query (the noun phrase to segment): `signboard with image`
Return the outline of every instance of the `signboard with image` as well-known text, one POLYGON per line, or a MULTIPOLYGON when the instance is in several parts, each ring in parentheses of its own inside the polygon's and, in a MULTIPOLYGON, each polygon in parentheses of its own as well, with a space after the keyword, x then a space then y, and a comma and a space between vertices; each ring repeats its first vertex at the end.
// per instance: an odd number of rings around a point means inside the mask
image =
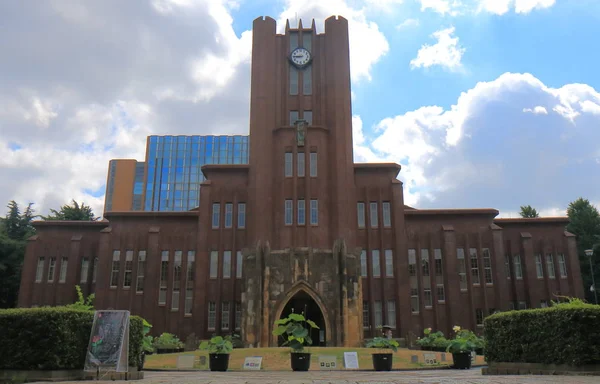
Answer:
POLYGON ((123 310, 107 310, 105 311, 96 311, 95 314, 84 366, 84 371, 99 372, 128 372, 129 336, 129 324, 130 312, 123 310))

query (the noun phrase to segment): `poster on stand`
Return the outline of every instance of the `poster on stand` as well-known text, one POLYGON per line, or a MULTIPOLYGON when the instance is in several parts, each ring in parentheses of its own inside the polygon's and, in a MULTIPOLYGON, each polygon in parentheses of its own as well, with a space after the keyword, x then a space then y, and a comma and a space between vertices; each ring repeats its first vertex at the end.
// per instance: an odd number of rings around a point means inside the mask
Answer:
POLYGON ((129 336, 129 330, 130 312, 125 310, 103 310, 101 311, 96 311, 93 322, 84 365, 84 371, 93 372, 128 372, 129 336))

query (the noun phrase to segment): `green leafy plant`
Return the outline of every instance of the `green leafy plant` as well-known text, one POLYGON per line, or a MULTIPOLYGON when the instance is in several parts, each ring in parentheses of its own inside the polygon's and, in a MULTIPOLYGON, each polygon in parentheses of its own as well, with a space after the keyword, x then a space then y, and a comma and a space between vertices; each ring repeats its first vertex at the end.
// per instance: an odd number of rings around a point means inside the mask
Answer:
POLYGON ((448 345, 446 351, 450 353, 469 353, 473 351, 479 347, 483 347, 483 340, 479 340, 480 338, 471 331, 465 329, 461 329, 458 325, 452 328, 456 334, 454 339, 450 340, 448 345))
POLYGON ((153 346, 156 349, 179 349, 184 347, 184 343, 180 341, 180 340, 176 335, 169 333, 162 333, 160 336, 154 339, 153 346))
POLYGON ((307 328, 306 323, 311 328, 316 329, 320 329, 313 321, 304 318, 304 314, 290 313, 288 317, 277 320, 275 323, 276 328, 271 332, 276 336, 282 336, 287 335, 286 341, 282 345, 289 345, 293 353, 302 353, 304 350, 304 346, 308 346, 312 345, 312 340, 309 334, 309 328, 307 328))
POLYGON ((215 336, 208 340, 203 341, 200 345, 199 349, 203 350, 207 350, 211 354, 230 354, 233 349, 232 337, 233 336, 229 335, 224 337, 220 336, 215 336))
POLYGON ((154 352, 153 343, 153 338, 151 335, 147 335, 152 327, 152 325, 142 318, 143 322, 143 332, 142 347, 143 351, 147 353, 151 353, 154 352))
POLYGON ((383 350, 387 349, 391 349, 393 352, 397 352, 399 344, 396 340, 383 337, 374 337, 373 339, 368 342, 367 341, 366 347, 369 348, 375 348, 383 350))
POLYGON ((93 311, 94 307, 93 302, 95 298, 95 294, 90 294, 86 299, 84 296, 81 287, 78 285, 75 286, 78 298, 75 303, 66 305, 65 307, 70 309, 79 310, 84 310, 93 311))
POLYGON ((423 348, 446 349, 449 344, 449 340, 446 339, 444 335, 441 331, 432 332, 432 328, 426 328, 424 331, 424 337, 417 340, 415 343, 423 348))

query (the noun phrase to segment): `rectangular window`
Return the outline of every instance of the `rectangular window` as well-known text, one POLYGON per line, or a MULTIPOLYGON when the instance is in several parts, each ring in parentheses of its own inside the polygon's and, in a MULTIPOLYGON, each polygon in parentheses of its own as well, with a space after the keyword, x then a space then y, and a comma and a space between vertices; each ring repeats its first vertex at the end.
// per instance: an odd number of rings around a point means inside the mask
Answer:
POLYGON ((47 282, 52 282, 54 281, 55 269, 56 263, 56 259, 55 257, 51 257, 50 260, 47 277, 47 282))
POLYGON ((418 289, 414 288, 411 288, 411 312, 414 313, 419 313, 419 300, 418 289))
POLYGON ((383 226, 386 227, 391 227, 391 209, 390 202, 384 202, 382 203, 383 217, 383 226))
POLYGON ((365 226, 365 203, 361 202, 357 202, 357 214, 358 228, 364 228, 365 226))
POLYGON ((284 217, 284 221, 285 225, 292 225, 293 223, 293 201, 290 199, 286 199, 285 202, 284 217))
POLYGON ((510 266, 510 256, 509 254, 505 254, 505 273, 507 277, 507 279, 511 279, 510 266))
MULTIPOLYGON (((89 259, 84 257, 82 260, 81 269, 80 283, 86 283, 88 279, 89 271, 89 259)), ((37 274, 36 276, 36 282, 37 280, 37 274)), ((40 278, 41 280, 41 276, 40 274, 40 278)))
POLYGON ((385 325, 388 325, 393 328, 397 327, 396 326, 396 310, 395 301, 393 300, 388 300, 387 303, 387 324, 385 325))
POLYGON ((241 251, 237 251, 236 256, 236 278, 240 279, 242 278, 243 256, 243 255, 241 251))
POLYGON ((110 287, 115 289, 118 285, 118 281, 120 268, 120 251, 118 250, 114 250, 113 252, 113 256, 111 274, 111 280, 110 287))
POLYGON ((384 251, 385 259, 385 267, 386 277, 392 277, 394 276, 393 265, 393 253, 391 249, 388 249, 384 251))
POLYGON ((285 155, 285 160, 284 173, 285 177, 292 177, 293 175, 293 154, 290 152, 286 152, 285 155))
POLYGON ((318 200, 314 199, 310 199, 310 224, 313 225, 318 225, 318 200))
POLYGON ((228 250, 223 252, 223 272, 222 277, 225 279, 229 279, 231 276, 231 251, 228 250))
POLYGON ((428 249, 421 249, 421 256, 422 272, 422 276, 429 276, 430 274, 429 261, 429 254, 428 249))
POLYGON ((224 330, 228 330, 230 325, 230 303, 228 302, 222 302, 221 307, 221 329, 224 330))
POLYGON ((298 225, 305 225, 306 213, 305 204, 305 200, 300 198, 297 202, 297 221, 298 225))
POLYGON ((94 260, 92 267, 92 283, 96 283, 97 269, 98 264, 98 260, 97 256, 94 260))
POLYGON ((238 330, 241 328, 242 317, 241 316, 242 313, 241 302, 236 302, 235 305, 235 329, 238 330))
POLYGON ((559 265, 560 274, 561 278, 566 278, 567 276, 567 270, 566 261, 565 257, 563 253, 559 253, 558 255, 559 265))
POLYGON ((311 45, 312 34, 310 33, 306 33, 306 31, 303 35, 303 46, 306 50, 311 51, 311 45))
POLYGON ((289 116, 290 121, 289 125, 292 126, 294 126, 296 121, 299 120, 299 112, 294 110, 292 111, 290 111, 289 116))
POLYGON ((412 276, 416 276, 416 250, 414 249, 409 249, 408 252, 408 265, 409 275, 412 276))
POLYGON ((425 288, 424 291, 424 306, 427 308, 431 308, 432 306, 432 293, 430 288, 425 288))
POLYGON ((233 212, 233 204, 231 203, 226 203, 225 206, 225 228, 231 228, 232 226, 233 212))
POLYGON ((303 94, 306 95, 311 95, 312 93, 312 66, 307 66, 303 71, 303 94))
POLYGON ((212 208, 212 228, 219 228, 220 224, 220 203, 213 203, 212 208))
POLYGON ((445 301, 445 290, 443 285, 437 285, 437 297, 438 303, 444 303, 445 301))
POLYGON ((297 155, 297 176, 300 177, 304 177, 305 175, 305 153, 303 152, 298 152, 297 155))
POLYGON ((210 278, 217 278, 218 276, 218 251, 211 251, 210 260, 210 265, 209 274, 210 278))
POLYGON ((174 311, 179 309, 180 295, 181 284, 182 272, 182 251, 177 249, 174 253, 173 283, 172 296, 171 305, 171 309, 174 311))
POLYGON ((489 249, 487 248, 483 248, 482 250, 483 254, 484 268, 484 273, 485 283, 489 285, 493 284, 492 268, 491 257, 491 253, 489 249))
POLYGON ((372 253, 372 265, 373 277, 380 277, 381 275, 380 260, 380 254, 379 250, 373 250, 372 253))
POLYGON ((541 300, 540 303, 540 308, 545 308, 549 307, 549 303, 548 300, 541 300))
POLYGON ((536 270, 537 278, 544 278, 543 267, 542 255, 538 253, 536 255, 535 253, 536 266, 536 270))
POLYGON ((483 326, 483 310, 478 308, 477 310, 476 308, 476 322, 477 326, 483 326))
POLYGON ((297 69, 292 65, 290 65, 289 68, 289 79, 290 95, 298 95, 298 91, 299 73, 297 69))
POLYGON ((521 259, 519 254, 513 256, 514 271, 515 277, 517 280, 521 280, 523 278, 521 262, 521 259))
POLYGON ((549 254, 546 254, 546 262, 547 266, 548 276, 550 279, 555 279, 556 275, 555 273, 555 269, 553 260, 553 256, 551 253, 547 253, 549 254))
POLYGON ((475 248, 470 248, 470 257, 471 273, 471 277, 473 285, 479 285, 480 283, 479 273, 478 260, 477 249, 475 248))
POLYGON ((370 205, 370 225, 373 229, 378 227, 378 217, 377 202, 371 202, 370 205))
POLYGON ((68 258, 66 257, 62 257, 61 260, 61 265, 59 277, 59 283, 64 283, 66 280, 68 265, 68 258))
POLYGON ((435 272, 436 277, 437 276, 442 276, 443 274, 442 257, 442 253, 441 249, 434 249, 435 272))
POLYGON ((161 253, 161 269, 160 274, 159 297, 159 305, 166 305, 167 292, 168 280, 169 258, 169 251, 164 249, 161 253))
POLYGON ((130 288, 131 286, 132 281, 133 259, 133 250, 126 250, 125 270, 124 274, 123 287, 126 288, 130 288))
POLYGON ((39 257, 37 265, 36 274, 36 282, 41 282, 43 278, 43 271, 44 267, 45 259, 44 257, 39 257))
POLYGON ((184 308, 184 313, 188 315, 192 314, 193 302, 193 297, 195 274, 195 251, 188 251, 187 257, 186 276, 186 288, 184 308))
POLYGON ((310 177, 317 177, 318 164, 317 153, 318 152, 311 152, 310 155, 310 177))
POLYGON ((527 305, 526 301, 519 301, 518 304, 518 308, 519 310, 523 310, 527 309, 527 305))
POLYGON ((468 288, 467 280, 466 275, 466 262, 465 257, 464 248, 457 248, 458 270, 460 287, 461 291, 466 291, 468 288))
POLYGON ((367 252, 364 250, 362 251, 361 252, 360 260, 361 264, 361 275, 362 277, 366 277, 368 276, 367 257, 367 252))
POLYGON ((136 292, 140 292, 140 293, 144 291, 144 282, 145 270, 146 254, 146 250, 142 250, 138 252, 137 278, 136 285, 136 292))
POLYGON ((369 303, 368 301, 363 301, 363 328, 369 328, 370 324, 370 320, 369 303))
POLYGON ((305 120, 308 126, 312 125, 313 121, 313 116, 312 111, 308 110, 303 112, 303 120, 305 120))
POLYGON ((383 326, 382 322, 383 318, 382 313, 382 302, 380 301, 375 301, 374 304, 374 315, 375 327, 377 328, 383 326))
POLYGON ((245 228, 246 218, 246 204, 244 203, 238 203, 238 218, 237 227, 240 228, 245 228))
POLYGON ((207 327, 208 325, 208 330, 215 330, 216 326, 216 303, 214 302, 209 302, 208 305, 208 322, 207 327))
POLYGON ((515 310, 515 303, 511 301, 509 304, 509 309, 511 310, 515 310))

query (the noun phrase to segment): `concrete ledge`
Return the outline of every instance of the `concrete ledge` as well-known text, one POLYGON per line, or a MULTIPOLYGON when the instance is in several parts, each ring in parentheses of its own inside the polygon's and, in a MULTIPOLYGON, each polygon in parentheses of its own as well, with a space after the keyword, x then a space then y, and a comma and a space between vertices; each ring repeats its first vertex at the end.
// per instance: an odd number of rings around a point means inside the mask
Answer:
POLYGON ((23 382, 46 381, 54 382, 65 381, 71 381, 82 380, 84 376, 82 370, 0 370, 0 382, 23 382))
POLYGON ((487 368, 482 368, 482 375, 558 375, 581 376, 600 376, 600 364, 594 365, 576 366, 549 364, 525 363, 498 363, 490 362, 487 368))
MULTIPOLYGON (((144 371, 137 371, 138 368, 130 367, 128 373, 122 372, 106 372, 105 374, 101 374, 100 380, 105 381, 112 380, 110 381, 121 380, 127 380, 125 381, 134 380, 140 380, 144 378, 144 371)), ((98 375, 94 372, 84 372, 83 380, 96 380, 98 375)))

